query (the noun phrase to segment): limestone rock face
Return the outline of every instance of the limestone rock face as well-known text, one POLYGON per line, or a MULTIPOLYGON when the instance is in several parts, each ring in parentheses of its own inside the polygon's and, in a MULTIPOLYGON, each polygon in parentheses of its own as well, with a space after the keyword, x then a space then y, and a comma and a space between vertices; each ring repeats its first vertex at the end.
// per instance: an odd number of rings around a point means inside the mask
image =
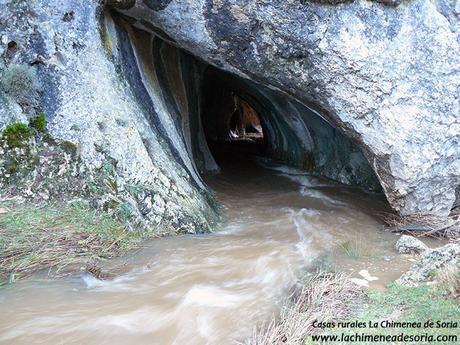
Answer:
POLYGON ((165 1, 146 0, 137 2, 135 7, 123 13, 129 16, 134 25, 148 30, 166 33, 170 41, 218 67, 286 93, 318 112, 362 149, 380 181, 392 207, 402 214, 425 214, 448 215, 455 200, 455 189, 460 183, 460 108, 459 104, 460 72, 458 2, 445 0, 381 1, 377 2, 349 1, 332 5, 319 1, 202 0, 198 1, 172 0, 165 1))
POLYGON ((402 235, 395 245, 397 251, 401 254, 419 254, 429 249, 423 242, 412 236, 404 235, 402 235))
MULTIPOLYGON (((119 37, 130 35, 125 31, 116 29, 109 15, 105 16, 100 1, 10 1, 0 0, 0 130, 10 123, 24 121, 42 110, 47 116, 47 133, 54 139, 74 143, 79 158, 84 166, 82 178, 89 179, 92 173, 97 177, 107 170, 110 177, 105 181, 113 191, 96 201, 103 201, 102 208, 126 212, 137 223, 161 227, 163 233, 192 232, 208 232, 217 216, 211 197, 200 178, 187 147, 186 134, 176 128, 170 115, 163 95, 157 93, 154 102, 146 97, 151 91, 142 88, 142 76, 136 66, 135 54, 129 39, 118 41, 119 37), (12 65, 31 72, 24 77, 38 78, 40 87, 28 93, 33 102, 25 105, 10 89, 6 76, 12 65)), ((7 192, 7 188, 1 188, 0 196, 7 192)), ((14 79, 19 86, 21 78, 14 79)))

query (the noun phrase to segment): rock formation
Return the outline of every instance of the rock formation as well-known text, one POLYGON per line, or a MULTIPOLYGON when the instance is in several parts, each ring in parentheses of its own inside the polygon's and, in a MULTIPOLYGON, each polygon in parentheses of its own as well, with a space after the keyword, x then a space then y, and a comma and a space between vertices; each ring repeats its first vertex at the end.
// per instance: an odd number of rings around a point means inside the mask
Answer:
POLYGON ((395 246, 396 250, 401 254, 420 254, 424 252, 429 249, 423 242, 416 238, 411 236, 406 235, 402 235, 397 242, 395 246))
POLYGON ((409 271, 403 274, 395 283, 408 286, 416 286, 435 279, 439 271, 449 266, 449 265, 458 267, 460 263, 460 244, 453 242, 438 248, 425 251, 419 260, 413 264, 409 271))
POLYGON ((378 177, 392 207, 403 214, 420 213, 448 215, 455 200, 455 189, 460 183, 460 119, 459 94, 460 72, 458 2, 441 0, 433 1, 379 1, 386 4, 357 1, 328 6, 319 1, 225 1, 164 1, 146 0, 137 2, 135 7, 125 13, 133 19, 134 25, 148 30, 150 26, 167 33, 174 43, 218 67, 291 95, 304 104, 316 110, 362 149, 378 177))
MULTIPOLYGON (((0 2, 1 69, 0 116, 1 127, 20 121, 25 121, 42 110, 46 115, 48 135, 55 140, 73 142, 86 171, 92 172, 95 180, 103 173, 107 176, 98 190, 104 190, 103 196, 95 193, 95 203, 105 209, 116 209, 114 213, 128 213, 134 224, 161 225, 162 232, 207 232, 216 218, 216 209, 212 197, 199 177, 189 146, 190 127, 178 128, 180 120, 167 103, 167 89, 158 89, 158 77, 153 65, 149 65, 150 79, 143 78, 137 67, 137 58, 131 44, 137 39, 129 32, 118 28, 109 16, 104 16, 101 4, 95 1, 68 1, 4 1, 0 2), (5 75, 12 69, 23 71, 16 85, 23 79, 37 79, 39 86, 34 90, 27 82, 19 96, 7 92, 5 75), (22 103, 23 93, 28 94, 29 103, 22 103), (106 191, 105 185, 112 185, 112 191, 106 191)), ((39 198, 50 193, 46 191, 33 189, 26 195, 39 198)), ((29 166, 30 178, 36 178, 35 169, 29 166)), ((88 180, 89 173, 80 176, 88 180)), ((1 195, 8 189, 2 188, 1 195)), ((42 186, 34 182, 33 186, 42 186)))
POLYGON ((98 174, 102 167, 109 165, 117 188, 111 198, 148 224, 171 226, 172 231, 194 232, 208 230, 217 213, 211 194, 199 176, 201 171, 216 171, 218 167, 208 149, 202 121, 213 121, 211 109, 222 104, 226 89, 236 92, 258 111, 268 139, 268 152, 271 157, 345 183, 376 189, 381 185, 391 206, 403 215, 419 214, 447 216, 456 201, 460 179, 460 72, 458 2, 445 0, 427 1, 321 1, 191 0, 23 1, 0 0, 0 127, 30 118, 41 112, 46 113, 48 134, 57 140, 69 141, 76 145, 79 158, 87 170, 98 174), (224 90, 222 95, 213 94, 218 88, 224 90), (220 96, 214 103, 208 100, 220 96))

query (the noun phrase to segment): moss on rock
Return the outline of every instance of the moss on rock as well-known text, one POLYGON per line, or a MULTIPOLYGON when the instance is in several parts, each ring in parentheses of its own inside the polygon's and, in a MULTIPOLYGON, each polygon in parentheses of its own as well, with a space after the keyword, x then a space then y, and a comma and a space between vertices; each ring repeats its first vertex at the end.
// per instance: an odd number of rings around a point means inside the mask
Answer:
POLYGON ((36 130, 41 133, 44 133, 46 129, 46 117, 45 113, 41 112, 36 116, 30 119, 29 122, 30 127, 34 128, 36 130))
POLYGON ((7 145, 11 148, 17 148, 24 147, 29 139, 33 137, 33 134, 30 128, 26 124, 22 123, 17 123, 6 126, 2 133, 2 137, 6 140, 7 145))

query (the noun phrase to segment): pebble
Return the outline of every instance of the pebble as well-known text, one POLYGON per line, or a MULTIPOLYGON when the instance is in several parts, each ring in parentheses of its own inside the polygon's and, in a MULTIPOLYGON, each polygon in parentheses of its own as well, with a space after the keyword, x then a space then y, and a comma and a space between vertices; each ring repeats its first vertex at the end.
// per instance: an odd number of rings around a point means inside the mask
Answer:
POLYGON ((362 277, 368 281, 374 281, 379 279, 379 278, 372 276, 371 276, 367 270, 361 270, 359 273, 362 277))
POLYGON ((367 287, 369 287, 369 282, 367 280, 356 278, 350 278, 350 281, 360 286, 367 287))

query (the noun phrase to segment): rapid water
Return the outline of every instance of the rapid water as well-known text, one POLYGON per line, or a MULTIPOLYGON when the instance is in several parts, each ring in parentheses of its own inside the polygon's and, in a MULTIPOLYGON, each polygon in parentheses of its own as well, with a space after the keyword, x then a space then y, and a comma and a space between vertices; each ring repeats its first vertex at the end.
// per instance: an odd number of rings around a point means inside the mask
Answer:
POLYGON ((0 344, 105 344, 218 345, 233 344, 250 336, 254 328, 270 319, 275 314, 298 277, 319 264, 347 272, 356 278, 361 278, 358 272, 364 269, 379 279, 369 284, 374 288, 382 288, 411 264, 395 254, 393 248, 398 236, 382 231, 382 225, 373 215, 387 209, 383 197, 367 194, 357 189, 343 186, 280 166, 272 166, 270 170, 248 162, 227 166, 222 174, 208 178, 207 182, 214 190, 218 199, 224 206, 227 221, 218 232, 209 235, 174 237, 151 241, 135 254, 117 260, 115 264, 126 263, 126 273, 110 281, 102 281, 87 275, 51 280, 34 278, 0 290, 0 344))

